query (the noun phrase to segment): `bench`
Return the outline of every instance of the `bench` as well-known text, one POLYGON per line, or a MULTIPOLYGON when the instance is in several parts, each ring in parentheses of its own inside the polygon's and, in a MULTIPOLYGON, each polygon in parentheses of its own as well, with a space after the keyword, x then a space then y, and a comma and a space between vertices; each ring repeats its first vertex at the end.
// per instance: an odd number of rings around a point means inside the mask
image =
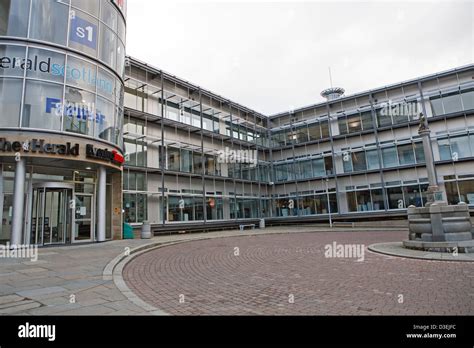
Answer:
POLYGON ((253 224, 240 224, 239 227, 240 231, 243 231, 245 227, 252 227, 250 228, 255 229, 255 226, 257 225, 253 224))
POLYGON ((333 226, 336 227, 340 226, 343 227, 350 227, 354 228, 355 227, 355 223, 353 222, 347 222, 339 221, 335 221, 334 223, 333 221, 333 226))

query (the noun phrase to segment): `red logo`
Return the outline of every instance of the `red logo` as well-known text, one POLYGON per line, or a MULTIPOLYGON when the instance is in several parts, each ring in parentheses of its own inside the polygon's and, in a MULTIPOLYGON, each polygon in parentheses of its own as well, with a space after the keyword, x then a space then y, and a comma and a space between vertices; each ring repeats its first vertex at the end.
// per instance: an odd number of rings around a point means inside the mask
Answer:
POLYGON ((112 152, 114 156, 113 159, 113 161, 117 163, 122 164, 124 163, 124 156, 123 156, 116 151, 114 149, 112 152))

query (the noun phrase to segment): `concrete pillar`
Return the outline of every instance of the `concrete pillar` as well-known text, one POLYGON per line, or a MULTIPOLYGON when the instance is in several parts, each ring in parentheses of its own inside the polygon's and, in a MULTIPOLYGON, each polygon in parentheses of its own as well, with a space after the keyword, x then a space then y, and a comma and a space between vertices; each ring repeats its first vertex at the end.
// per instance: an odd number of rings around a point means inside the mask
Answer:
POLYGON ((98 228, 97 237, 97 241, 102 242, 106 240, 106 174, 106 170, 104 166, 100 166, 98 172, 98 178, 97 201, 97 230, 98 228))
POLYGON ((24 224, 24 205, 25 185, 26 163, 26 158, 22 158, 16 162, 16 166, 14 182, 13 207, 12 226, 11 240, 10 241, 11 245, 20 245, 22 242, 22 232, 24 224))

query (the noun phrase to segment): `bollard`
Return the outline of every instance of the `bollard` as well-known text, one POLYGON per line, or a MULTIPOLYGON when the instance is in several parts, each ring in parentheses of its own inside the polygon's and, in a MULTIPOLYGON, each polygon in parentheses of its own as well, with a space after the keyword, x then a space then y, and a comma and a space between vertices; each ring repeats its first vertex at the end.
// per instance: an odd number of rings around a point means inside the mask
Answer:
POLYGON ((263 217, 261 220, 260 218, 259 228, 261 229, 265 229, 265 220, 263 217))
POLYGON ((151 230, 151 226, 149 222, 148 221, 144 221, 141 228, 141 239, 151 239, 152 235, 151 230))

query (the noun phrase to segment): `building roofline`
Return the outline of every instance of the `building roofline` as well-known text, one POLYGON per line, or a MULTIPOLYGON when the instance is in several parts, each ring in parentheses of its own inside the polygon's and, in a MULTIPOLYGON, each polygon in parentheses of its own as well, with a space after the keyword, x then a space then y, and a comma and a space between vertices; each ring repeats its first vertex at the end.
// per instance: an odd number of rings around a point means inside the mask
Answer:
POLYGON ((211 91, 203 88, 198 85, 178 77, 161 69, 155 67, 149 64, 131 56, 127 55, 127 57, 132 64, 145 69, 148 69, 158 74, 162 74, 166 79, 171 80, 181 85, 189 88, 195 90, 199 90, 212 99, 221 101, 222 103, 226 103, 241 110, 250 114, 253 114, 267 121, 268 116, 264 114, 254 110, 242 105, 222 96, 211 91))
MULTIPOLYGON (((338 102, 366 95, 373 93, 377 93, 384 90, 392 88, 399 87, 410 84, 420 81, 421 82, 428 80, 432 80, 433 78, 446 76, 457 72, 457 73, 474 69, 474 63, 466 65, 439 72, 415 78, 396 83, 391 84, 376 88, 344 96, 334 100, 327 102, 330 104, 338 103, 338 102)), ((317 107, 321 107, 326 105, 327 101, 323 101, 316 103, 301 107, 293 110, 292 113, 301 112, 309 110, 317 107)), ((285 116, 290 115, 290 111, 282 112, 268 116, 269 119, 273 119, 285 116)))

